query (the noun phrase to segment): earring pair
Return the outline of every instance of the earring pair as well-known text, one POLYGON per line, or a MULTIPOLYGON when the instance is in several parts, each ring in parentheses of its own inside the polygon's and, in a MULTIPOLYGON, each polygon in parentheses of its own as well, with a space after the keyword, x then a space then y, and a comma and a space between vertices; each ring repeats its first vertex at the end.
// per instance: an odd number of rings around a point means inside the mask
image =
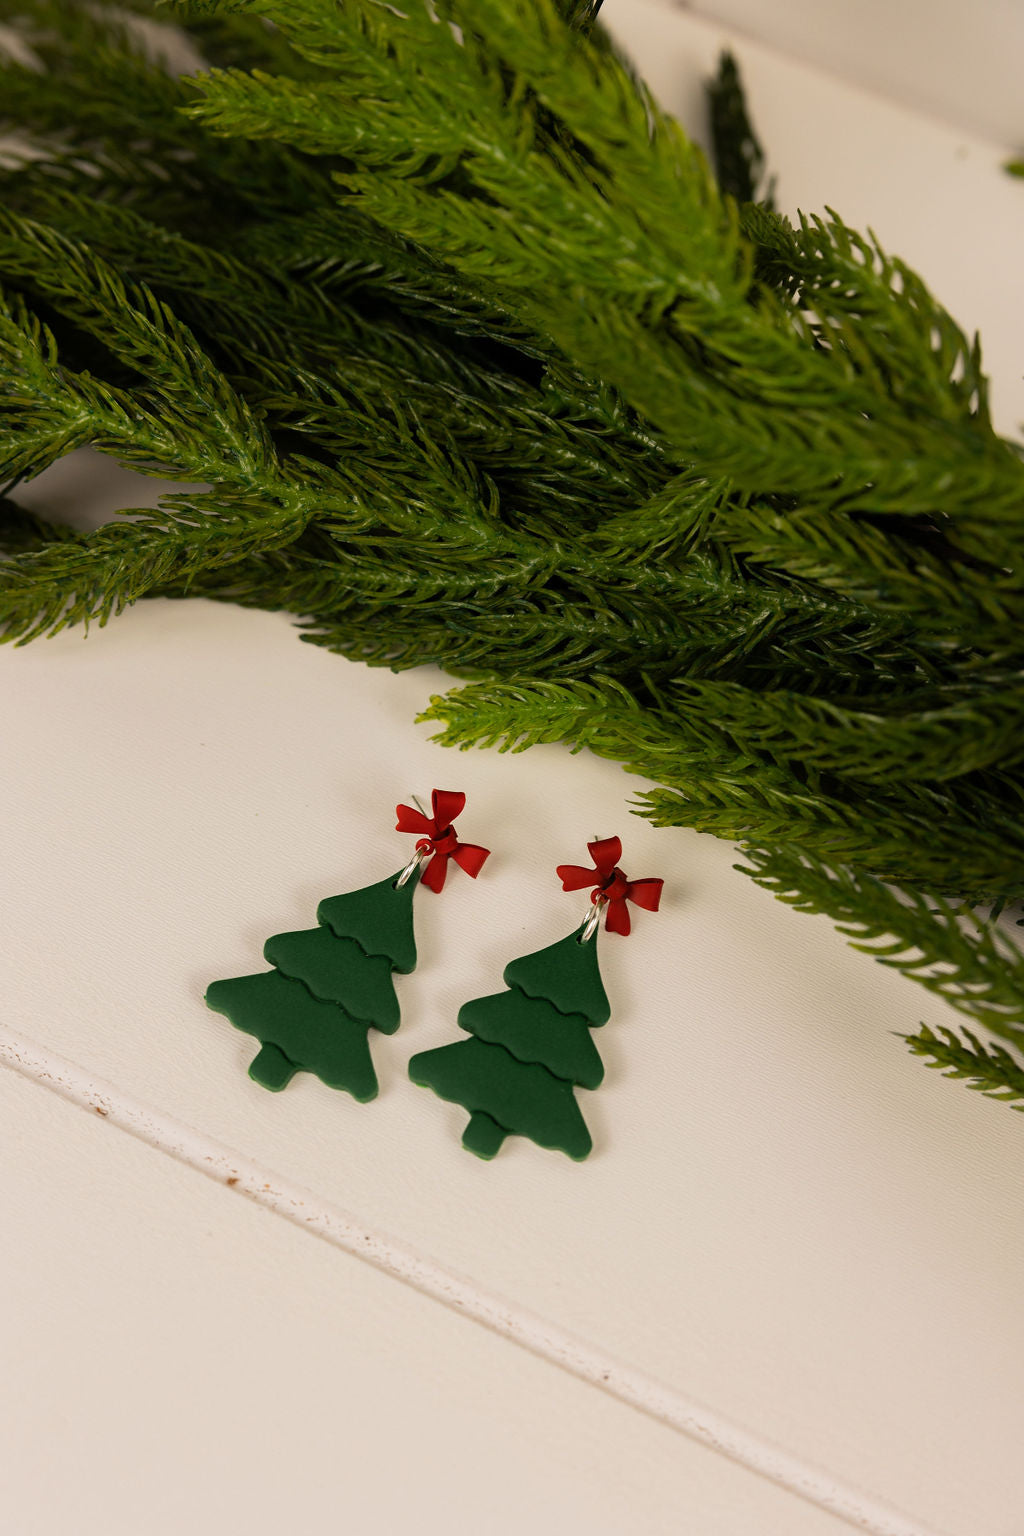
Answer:
MULTIPOLYGON (((376 1096, 378 1084, 369 1047, 369 1029, 391 1035, 400 1025, 400 1008, 392 977, 414 971, 417 957, 413 927, 413 897, 418 884, 440 894, 451 861, 476 879, 490 850, 461 840, 452 826, 466 805, 464 793, 433 790, 432 813, 399 804, 396 830, 418 836, 414 853, 403 869, 374 885, 320 901, 316 928, 271 936, 263 948, 272 970, 213 982, 206 991, 206 1004, 261 1042, 248 1074, 263 1087, 279 1092, 301 1070, 365 1103, 376 1096)), ((594 866, 557 866, 564 890, 591 888, 591 907, 577 929, 546 948, 510 962, 503 975, 506 991, 463 1004, 457 1023, 471 1038, 414 1055, 408 1064, 411 1079, 471 1111, 462 1145, 484 1159, 493 1158, 509 1134, 520 1134, 580 1161, 593 1145, 574 1094, 574 1087, 597 1088, 604 1069, 589 1032, 611 1016, 598 965, 596 937, 603 918, 610 932, 630 933, 629 901, 652 911, 659 907, 661 879, 628 880, 619 867, 621 840, 612 837, 587 844, 594 866)))

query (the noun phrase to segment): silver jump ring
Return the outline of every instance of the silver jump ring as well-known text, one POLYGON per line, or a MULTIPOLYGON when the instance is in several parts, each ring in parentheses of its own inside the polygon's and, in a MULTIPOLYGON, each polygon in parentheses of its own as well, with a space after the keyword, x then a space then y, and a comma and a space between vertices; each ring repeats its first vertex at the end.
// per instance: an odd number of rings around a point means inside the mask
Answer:
POLYGON ((592 938, 600 923, 603 909, 607 902, 607 898, 602 895, 593 903, 588 913, 580 933, 579 942, 583 943, 587 942, 592 938))
POLYGON ((398 889, 404 886, 419 867, 433 853, 430 847, 417 849, 394 883, 394 888, 398 889))

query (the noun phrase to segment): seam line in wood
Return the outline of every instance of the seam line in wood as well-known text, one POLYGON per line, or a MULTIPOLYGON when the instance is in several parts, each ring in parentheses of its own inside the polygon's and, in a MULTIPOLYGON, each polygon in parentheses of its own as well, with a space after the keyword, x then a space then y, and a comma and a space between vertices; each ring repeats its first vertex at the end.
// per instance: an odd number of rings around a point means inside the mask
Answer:
POLYGON ((182 1122, 96 1078, 82 1068, 0 1025, 0 1063, 218 1182, 242 1194, 347 1253, 357 1257, 590 1384, 873 1536, 949 1536, 922 1524, 737 1425, 646 1373, 608 1355, 598 1347, 527 1309, 516 1306, 384 1234, 372 1231, 355 1215, 276 1174, 182 1122))

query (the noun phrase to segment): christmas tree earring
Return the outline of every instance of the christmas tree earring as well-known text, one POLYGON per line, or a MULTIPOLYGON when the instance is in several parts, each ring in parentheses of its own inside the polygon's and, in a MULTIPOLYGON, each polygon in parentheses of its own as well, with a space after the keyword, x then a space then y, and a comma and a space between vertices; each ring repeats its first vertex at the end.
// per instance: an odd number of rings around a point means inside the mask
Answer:
POLYGON ((630 882, 618 866, 622 843, 616 837, 587 844, 595 867, 557 866, 564 890, 577 890, 591 884, 591 907, 581 927, 549 947, 512 961, 503 972, 506 991, 467 1002, 459 1012, 458 1023, 472 1038, 413 1055, 408 1068, 412 1080, 471 1111, 461 1144, 484 1160, 495 1156, 507 1135, 518 1134, 581 1161, 592 1149, 592 1141, 575 1097, 574 1086, 597 1089, 605 1073, 590 1031, 610 1019, 610 1009, 598 967, 597 935, 603 915, 608 930, 627 936, 631 929, 627 901, 656 912, 661 898, 663 880, 648 878, 630 882))
POLYGON ((268 1090, 282 1090, 298 1071, 310 1071, 330 1087, 346 1091, 362 1103, 375 1097, 379 1088, 368 1045, 368 1029, 393 1034, 401 1021, 392 972, 410 973, 417 963, 412 918, 412 897, 419 882, 437 894, 443 889, 450 859, 475 879, 488 855, 487 849, 460 841, 451 826, 466 805, 464 793, 433 790, 432 817, 403 804, 396 807, 398 831, 420 834, 413 856, 401 871, 374 885, 319 902, 316 928, 272 936, 264 945, 264 957, 275 969, 248 976, 214 981, 204 996, 210 1008, 225 1015, 235 1027, 258 1038, 262 1046, 249 1068, 249 1076, 268 1090))

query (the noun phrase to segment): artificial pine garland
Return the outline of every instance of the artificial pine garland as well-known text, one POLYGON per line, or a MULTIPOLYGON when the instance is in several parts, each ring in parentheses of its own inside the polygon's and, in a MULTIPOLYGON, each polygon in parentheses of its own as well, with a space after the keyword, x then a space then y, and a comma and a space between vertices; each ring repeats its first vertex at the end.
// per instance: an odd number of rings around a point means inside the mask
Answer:
MULTIPOLYGON (((589 746, 658 782, 638 805, 657 824, 691 826, 741 842, 753 876, 800 909, 820 912, 1020 1051, 1024 1046, 1024 957, 995 921, 1022 894, 1024 462, 991 428, 979 351, 907 268, 832 215, 790 222, 754 198, 763 164, 728 62, 712 99, 722 179, 632 75, 580 0, 198 0, 174 10, 198 62, 190 79, 171 72, 138 36, 146 0, 108 11, 64 0, 1 0, 0 112, 32 151, 0 171, 0 625, 19 642, 118 612, 141 595, 202 595, 300 615, 306 639, 379 666, 437 663, 470 682, 429 706, 449 744, 589 746), (10 499, 18 484, 86 443, 145 473, 201 484, 85 536, 34 517, 10 499)), ((1005 1049, 923 1029, 910 1048, 991 1093, 1020 1100, 1024 1069, 1005 1049)))

